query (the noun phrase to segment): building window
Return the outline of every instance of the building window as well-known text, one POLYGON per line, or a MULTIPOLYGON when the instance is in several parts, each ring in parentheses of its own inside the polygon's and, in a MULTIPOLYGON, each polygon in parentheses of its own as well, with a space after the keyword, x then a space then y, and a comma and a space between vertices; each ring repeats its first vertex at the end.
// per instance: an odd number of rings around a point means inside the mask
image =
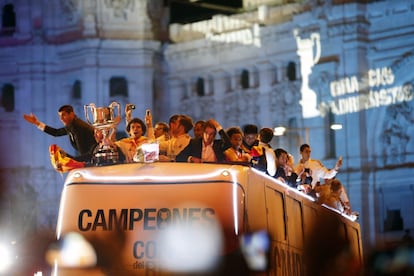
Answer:
POLYGON ((214 95, 214 78, 211 76, 209 76, 208 79, 207 94, 208 95, 214 95))
POLYGON ((240 80, 240 84, 242 89, 246 89, 250 87, 249 78, 249 71, 245 69, 243 69, 241 73, 240 80))
POLYGON ((81 83, 79 80, 76 80, 73 85, 72 90, 72 98, 75 99, 80 99, 82 98, 81 83))
POLYGON ((288 119, 288 130, 287 135, 289 138, 289 150, 290 148, 292 153, 293 152, 299 148, 302 144, 307 142, 305 136, 304 138, 301 134, 301 130, 302 129, 298 128, 297 118, 293 117, 292 117, 288 119))
POLYGON ((404 227, 403 219, 402 219, 400 210, 396 209, 392 210, 388 210, 387 208, 387 216, 385 220, 384 221, 384 232, 398 231, 402 231, 404 227))
POLYGON ((6 112, 13 112, 15 108, 15 101, 14 90, 14 86, 10 84, 5 84, 2 89, 2 93, 1 102, 6 112))
POLYGON ((270 83, 275 84, 279 83, 279 69, 277 68, 275 68, 273 72, 272 78, 272 82, 270 83))
POLYGON ((16 22, 15 14, 14 10, 14 6, 11 4, 7 4, 3 6, 2 15, 2 34, 10 36, 11 35, 15 32, 16 22))
POLYGON ((287 70, 287 77, 289 81, 295 81, 296 79, 296 64, 292 61, 288 63, 287 70))
POLYGON ((205 95, 205 91, 204 80, 203 78, 198 78, 196 82, 196 92, 199 97, 201 97, 205 95))
POLYGON ((119 96, 124 97, 128 97, 128 85, 127 80, 123 77, 112 77, 110 80, 110 96, 111 98, 119 96))

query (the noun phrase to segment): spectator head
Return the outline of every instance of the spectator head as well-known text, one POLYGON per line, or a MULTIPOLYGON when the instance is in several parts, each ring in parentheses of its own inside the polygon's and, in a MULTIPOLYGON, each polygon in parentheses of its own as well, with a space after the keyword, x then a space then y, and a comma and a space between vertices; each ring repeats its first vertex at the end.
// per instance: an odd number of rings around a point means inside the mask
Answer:
POLYGON ((193 128, 194 136, 195 138, 200 137, 200 138, 203 137, 204 130, 206 123, 205 121, 201 120, 199 121, 197 121, 194 125, 194 130, 193 128))
POLYGON ((176 135, 179 124, 180 115, 178 114, 174 114, 176 115, 172 115, 169 120, 169 127, 171 135, 175 136, 176 135))
POLYGON ((206 121, 204 125, 202 137, 203 140, 206 145, 210 145, 214 140, 216 136, 217 132, 215 125, 210 121, 206 121))
POLYGON ((302 160, 306 162, 307 161, 309 160, 311 152, 311 149, 309 145, 307 144, 302 144, 300 147, 300 153, 302 157, 302 160))
POLYGON ((288 154, 287 151, 281 148, 278 148, 274 150, 276 157, 279 158, 282 154, 286 154, 286 155, 288 154))
POLYGON ((174 136, 176 136, 187 133, 193 128, 193 122, 191 118, 189 116, 181 114, 178 114, 171 116, 169 122, 171 134, 174 136))
POLYGON ((159 122, 155 124, 154 130, 154 134, 155 138, 157 138, 168 133, 169 129, 169 127, 167 123, 163 122, 159 122))
POLYGON ((227 130, 226 132, 230 140, 230 142, 233 148, 238 148, 241 146, 243 139, 243 135, 242 130, 238 127, 232 127, 228 129, 227 130))
POLYGON ((146 127, 144 122, 140 119, 138 118, 134 118, 128 122, 126 129, 127 133, 132 137, 137 137, 135 136, 141 137, 139 136, 145 135, 146 131, 146 127))
POLYGON ((258 134, 258 128, 256 125, 250 124, 248 124, 243 127, 243 135, 244 141, 248 146, 252 146, 257 140, 258 134))
POLYGON ((73 120, 75 117, 75 115, 73 107, 70 105, 64 105, 60 107, 58 111, 59 118, 64 126, 66 126, 70 124, 73 120))
POLYGON ((342 185, 340 181, 336 179, 334 179, 330 182, 330 186, 331 192, 339 194, 342 188, 342 185))
POLYGON ((277 166, 285 166, 287 163, 288 158, 288 154, 287 151, 281 148, 278 148, 274 150, 276 156, 276 160, 277 166))
POLYGON ((179 122, 180 125, 183 126, 184 130, 185 133, 189 133, 189 132, 193 127, 193 122, 191 117, 186 115, 180 115, 179 122))
POLYGON ((264 143, 268 144, 273 139, 274 133, 273 135, 273 130, 270 128, 262 128, 259 133, 259 140, 264 143))

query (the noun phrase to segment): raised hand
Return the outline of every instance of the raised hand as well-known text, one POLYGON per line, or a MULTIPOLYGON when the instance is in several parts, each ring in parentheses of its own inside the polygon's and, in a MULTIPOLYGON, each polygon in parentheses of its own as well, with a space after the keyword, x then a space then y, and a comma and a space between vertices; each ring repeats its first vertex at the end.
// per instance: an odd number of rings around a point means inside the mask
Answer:
POLYGON ((39 125, 39 122, 36 116, 32 113, 28 114, 24 114, 23 116, 26 121, 30 123, 35 125, 39 125))

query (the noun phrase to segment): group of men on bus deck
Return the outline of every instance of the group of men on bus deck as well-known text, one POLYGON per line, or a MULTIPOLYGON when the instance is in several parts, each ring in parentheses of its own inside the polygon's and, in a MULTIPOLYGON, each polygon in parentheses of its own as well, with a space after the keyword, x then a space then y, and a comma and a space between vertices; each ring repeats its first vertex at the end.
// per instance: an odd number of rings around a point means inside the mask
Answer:
MULTIPOLYGON (((170 117, 168 124, 164 122, 157 122, 153 128, 152 116, 150 112, 146 113, 144 121, 139 118, 132 118, 132 109, 126 109, 126 131, 129 137, 116 140, 112 138, 114 144, 117 148, 120 155, 120 161, 124 163, 134 162, 134 156, 141 145, 150 141, 156 140, 159 145, 159 161, 169 161, 199 163, 246 163, 292 187, 296 188, 313 197, 320 203, 337 209, 346 214, 352 214, 348 196, 340 181, 335 178, 342 163, 342 158, 338 159, 333 169, 328 169, 318 160, 310 159, 311 147, 307 144, 300 145, 300 152, 301 158, 295 166, 293 158, 286 150, 280 148, 273 150, 270 144, 273 137, 273 130, 269 128, 258 129, 255 124, 246 124, 242 129, 237 126, 231 127, 226 130, 215 120, 199 121, 194 124, 191 117, 183 114, 176 114, 170 117), (194 136, 192 137, 189 132, 194 128, 194 136), (220 139, 215 139, 218 132, 220 139), (320 182, 321 178, 324 182, 320 182)), ((90 166, 94 151, 102 139, 102 134, 91 125, 77 117, 71 105, 64 105, 58 109, 58 115, 64 127, 56 129, 41 122, 33 113, 23 115, 26 121, 33 124, 46 133, 55 137, 59 136, 68 135, 73 148, 78 152, 78 156, 69 156, 75 160, 83 162, 90 166)))

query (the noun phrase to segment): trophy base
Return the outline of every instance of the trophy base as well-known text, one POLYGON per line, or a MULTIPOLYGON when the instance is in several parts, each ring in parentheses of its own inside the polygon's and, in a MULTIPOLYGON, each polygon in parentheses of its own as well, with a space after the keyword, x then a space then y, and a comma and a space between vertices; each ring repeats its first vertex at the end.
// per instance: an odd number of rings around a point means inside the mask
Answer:
POLYGON ((99 149, 98 151, 94 153, 93 161, 93 165, 98 166, 102 166, 118 164, 119 162, 119 155, 117 151, 112 149, 99 149))

